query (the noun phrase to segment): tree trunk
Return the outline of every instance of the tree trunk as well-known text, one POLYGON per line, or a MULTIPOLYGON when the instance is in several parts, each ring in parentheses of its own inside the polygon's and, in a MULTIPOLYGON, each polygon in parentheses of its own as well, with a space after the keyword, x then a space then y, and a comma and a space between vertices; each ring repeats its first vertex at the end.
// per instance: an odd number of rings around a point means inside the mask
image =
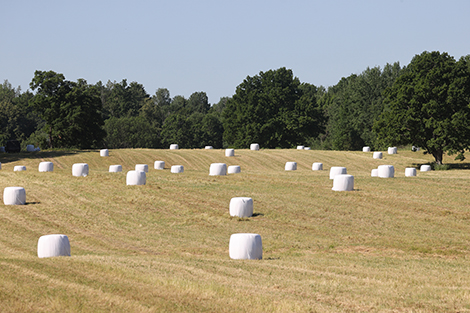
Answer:
POLYGON ((435 159, 436 164, 441 165, 442 165, 443 155, 443 151, 441 150, 435 150, 437 151, 433 151, 432 154, 435 159))

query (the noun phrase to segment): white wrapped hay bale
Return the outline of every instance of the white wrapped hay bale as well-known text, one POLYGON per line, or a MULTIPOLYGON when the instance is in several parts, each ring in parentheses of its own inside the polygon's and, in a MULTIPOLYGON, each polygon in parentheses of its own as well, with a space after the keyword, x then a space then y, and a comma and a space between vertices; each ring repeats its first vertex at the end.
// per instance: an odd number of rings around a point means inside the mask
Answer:
POLYGON ((69 240, 66 235, 58 234, 53 234, 51 235, 45 235, 40 237, 38 241, 37 253, 39 258, 43 258, 63 256, 71 256, 71 252, 69 240))
POLYGON ((227 165, 224 163, 212 163, 210 166, 210 171, 209 175, 212 176, 223 176, 227 174, 227 165))
POLYGON ((394 166, 390 165, 382 165, 378 166, 378 177, 383 178, 393 178, 394 176, 394 166))
POLYGON ((14 171, 26 171, 26 166, 14 166, 14 171))
POLYGON ((382 152, 374 152, 373 154, 373 158, 376 159, 382 159, 383 156, 382 152))
POLYGON ((297 170, 297 163, 295 162, 286 162, 285 167, 285 171, 290 171, 297 170))
POLYGON ((239 233, 237 234, 232 234, 230 238, 229 247, 229 255, 231 259, 262 259, 262 242, 260 234, 246 233, 239 233))
POLYGON ((205 149, 213 149, 213 146, 205 146, 205 149))
POLYGON ((304 146, 300 145, 298 147, 297 145, 297 150, 303 150, 304 148, 304 146))
POLYGON ((416 168, 405 168, 405 177, 413 177, 417 176, 417 173, 416 168))
POLYGON ((229 208, 230 216, 236 216, 242 218, 247 217, 251 217, 253 214, 253 202, 252 198, 246 197, 235 197, 230 200, 229 208))
POLYGON ((41 151, 39 147, 38 147, 34 149, 34 152, 38 152, 41 151))
POLYGON ((364 152, 370 152, 370 147, 368 146, 364 146, 362 150, 364 152))
POLYGON ((129 171, 127 172, 126 181, 126 185, 145 185, 146 183, 146 173, 143 171, 137 170, 133 170, 135 171, 129 171))
POLYGON ((0 163, 0 170, 1 168, 1 161, 0 163))
POLYGON ((178 144, 171 144, 170 146, 170 150, 178 150, 179 148, 178 144))
POLYGON ((85 177, 87 176, 89 172, 89 168, 87 163, 74 163, 72 167, 72 175, 76 177, 80 177, 81 176, 85 177))
POLYGON ((109 155, 109 150, 107 149, 101 149, 100 152, 100 156, 103 157, 108 157, 109 155))
POLYGON ((137 171, 142 171, 146 173, 148 172, 148 165, 146 164, 136 164, 135 169, 137 171))
POLYGON ((110 165, 109 170, 109 172, 117 173, 118 172, 122 172, 122 166, 120 165, 110 165))
POLYGON ((371 172, 371 177, 378 177, 378 169, 372 169, 371 172))
POLYGON ((420 151, 420 148, 415 146, 412 146, 411 150, 414 152, 420 151))
POLYGON ((225 156, 228 157, 233 157, 235 155, 234 150, 235 149, 229 149, 231 148, 225 150, 225 156))
POLYGON ((184 167, 181 165, 173 165, 171 168, 171 173, 183 173, 184 171, 184 167))
POLYGON ((318 171, 323 170, 323 164, 318 162, 316 162, 312 164, 312 170, 314 171, 318 171))
POLYGON ((51 162, 40 162, 38 167, 38 171, 41 172, 52 172, 53 170, 53 163, 51 162))
POLYGON ((309 147, 304 147, 304 150, 311 150, 311 148, 309 147))
POLYGON ((397 147, 388 147, 388 154, 397 154, 397 147))
POLYGON ((422 172, 432 171, 431 170, 431 166, 429 165, 421 165, 420 170, 422 172))
POLYGON ((333 186, 332 190, 335 191, 352 191, 354 188, 354 178, 352 175, 344 174, 337 174, 339 175, 335 175, 333 182, 333 186))
POLYGON ((250 150, 254 151, 258 151, 260 148, 259 144, 257 143, 252 143, 250 146, 250 150))
POLYGON ((163 170, 165 166, 165 162, 163 161, 155 161, 154 164, 154 169, 161 170, 163 170))
POLYGON ((26 147, 26 151, 29 152, 34 152, 35 148, 34 145, 27 145, 26 147))
POLYGON ((26 201, 26 196, 25 189, 22 187, 6 187, 5 189, 4 187, 3 197, 3 201, 5 205, 25 205, 26 201))
POLYGON ((238 165, 232 165, 234 166, 229 166, 228 169, 228 174, 232 174, 241 173, 241 167, 238 165))
POLYGON ((330 179, 334 179, 334 178, 336 175, 347 174, 347 170, 346 167, 332 167, 331 166, 329 175, 330 179))

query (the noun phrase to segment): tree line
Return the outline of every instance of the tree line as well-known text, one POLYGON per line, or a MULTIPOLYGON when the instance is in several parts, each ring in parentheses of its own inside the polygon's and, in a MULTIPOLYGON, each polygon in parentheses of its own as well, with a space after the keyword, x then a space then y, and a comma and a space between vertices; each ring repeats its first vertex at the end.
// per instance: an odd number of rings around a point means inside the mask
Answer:
POLYGON ((63 74, 47 71, 36 71, 30 85, 31 91, 22 92, 7 81, 0 85, 0 145, 11 139, 19 140, 24 144, 34 144, 43 148, 166 148, 172 143, 178 143, 181 148, 201 148, 208 145, 218 148, 230 147, 247 148, 253 141, 265 148, 289 148, 298 145, 308 145, 315 149, 358 150, 366 145, 377 151, 390 145, 413 144, 432 154, 438 163, 442 162, 442 153, 449 152, 463 160, 465 151, 470 145, 470 55, 457 61, 446 53, 424 52, 414 57, 408 66, 401 67, 398 62, 381 67, 367 68, 361 73, 342 78, 336 85, 327 88, 300 81, 290 69, 282 68, 266 71, 245 79, 237 86, 235 94, 211 105, 205 92, 195 92, 188 98, 178 95, 171 98, 169 89, 159 88, 153 95, 149 95, 142 84, 126 81, 89 84, 82 78, 75 82, 66 80, 63 74))

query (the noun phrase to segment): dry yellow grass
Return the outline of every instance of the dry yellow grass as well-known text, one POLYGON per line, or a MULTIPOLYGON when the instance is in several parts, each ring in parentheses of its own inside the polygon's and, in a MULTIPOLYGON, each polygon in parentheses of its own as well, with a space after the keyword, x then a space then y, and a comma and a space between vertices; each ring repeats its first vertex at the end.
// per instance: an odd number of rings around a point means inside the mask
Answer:
POLYGON ((0 312, 98 311, 121 312, 344 312, 470 312, 470 218, 469 171, 457 169, 422 173, 413 178, 404 178, 405 168, 432 161, 427 155, 400 150, 398 155, 384 155, 384 160, 374 160, 371 153, 353 152, 285 150, 236 150, 236 157, 226 158, 223 150, 110 150, 110 157, 99 157, 99 151, 79 151, 47 152, 1 156, 0 187, 23 186, 27 194, 27 206, 0 206, 0 312), (231 233, 253 232, 261 235, 263 242, 263 261, 231 260, 228 256, 228 244, 231 233), (71 241, 72 257, 39 259, 36 252, 38 239, 42 234, 65 233, 71 241), (332 166, 345 166, 355 178, 355 192, 332 192, 327 170, 332 166), (255 216, 248 219, 231 218, 228 213, 229 200, 237 196, 253 197, 255 216), (147 184, 143 186, 125 186, 126 172, 139 163, 148 164, 147 184), (216 162, 242 166, 242 173, 223 177, 209 177, 209 165, 216 162), (395 165, 395 179, 370 178, 370 170, 382 164, 395 165), (71 177, 72 163, 87 162, 90 168, 89 177, 71 177), (53 173, 38 173, 37 168, 41 160, 54 162, 53 173), (288 161, 298 162, 298 171, 286 172, 283 165, 288 161), (170 174, 170 165, 184 165, 184 174, 170 174), (166 169, 160 172, 152 168, 155 160, 166 161, 166 169), (122 164, 123 173, 108 173, 111 164, 122 164), (323 162, 324 170, 320 172, 311 171, 312 162, 323 162), (27 172, 13 172, 14 165, 26 165, 27 172))

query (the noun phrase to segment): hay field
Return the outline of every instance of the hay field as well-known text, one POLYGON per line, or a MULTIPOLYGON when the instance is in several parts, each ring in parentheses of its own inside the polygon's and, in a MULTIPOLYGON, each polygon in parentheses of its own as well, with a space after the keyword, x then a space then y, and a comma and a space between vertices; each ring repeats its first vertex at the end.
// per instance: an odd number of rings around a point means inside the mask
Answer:
MULTIPOLYGON (((27 206, 0 206, 0 312, 379 312, 470 312, 470 170, 461 169, 421 173, 409 179, 404 176, 405 168, 432 161, 430 157, 417 152, 399 150, 397 155, 384 154, 384 160, 373 160, 372 153, 302 150, 235 150, 236 157, 224 157, 224 150, 110 150, 110 157, 99 157, 99 151, 62 151, 1 155, 0 187, 20 186, 26 189, 27 206), (242 232, 259 233, 263 242, 263 260, 231 260, 228 255, 229 235, 242 232), (37 258, 37 242, 40 235, 64 233, 70 238, 72 257, 37 258), (355 192, 334 192, 328 176, 330 166, 345 166, 355 179, 355 192), (228 211, 230 198, 239 196, 253 197, 255 216, 246 219, 230 218, 228 211), (147 184, 143 186, 126 186, 126 172, 139 163, 148 164, 147 184), (242 173, 221 177, 209 177, 209 165, 217 162, 241 166, 242 173), (395 179, 370 178, 370 170, 382 164, 395 165, 395 179), (89 177, 71 177, 72 163, 89 163, 89 177), (54 173, 38 173, 39 161, 53 161, 54 173), (283 165, 288 161, 298 162, 298 171, 285 172, 283 165), (184 174, 170 174, 170 165, 184 165, 184 174), (154 160, 166 161, 165 171, 153 170, 154 160), (108 173, 108 166, 121 163, 123 173, 108 173), (311 170, 312 162, 322 162, 325 170, 317 172, 311 170), (26 165, 27 172, 13 172, 14 165, 26 165)), ((448 157, 443 161, 452 163, 452 158, 448 157)))

